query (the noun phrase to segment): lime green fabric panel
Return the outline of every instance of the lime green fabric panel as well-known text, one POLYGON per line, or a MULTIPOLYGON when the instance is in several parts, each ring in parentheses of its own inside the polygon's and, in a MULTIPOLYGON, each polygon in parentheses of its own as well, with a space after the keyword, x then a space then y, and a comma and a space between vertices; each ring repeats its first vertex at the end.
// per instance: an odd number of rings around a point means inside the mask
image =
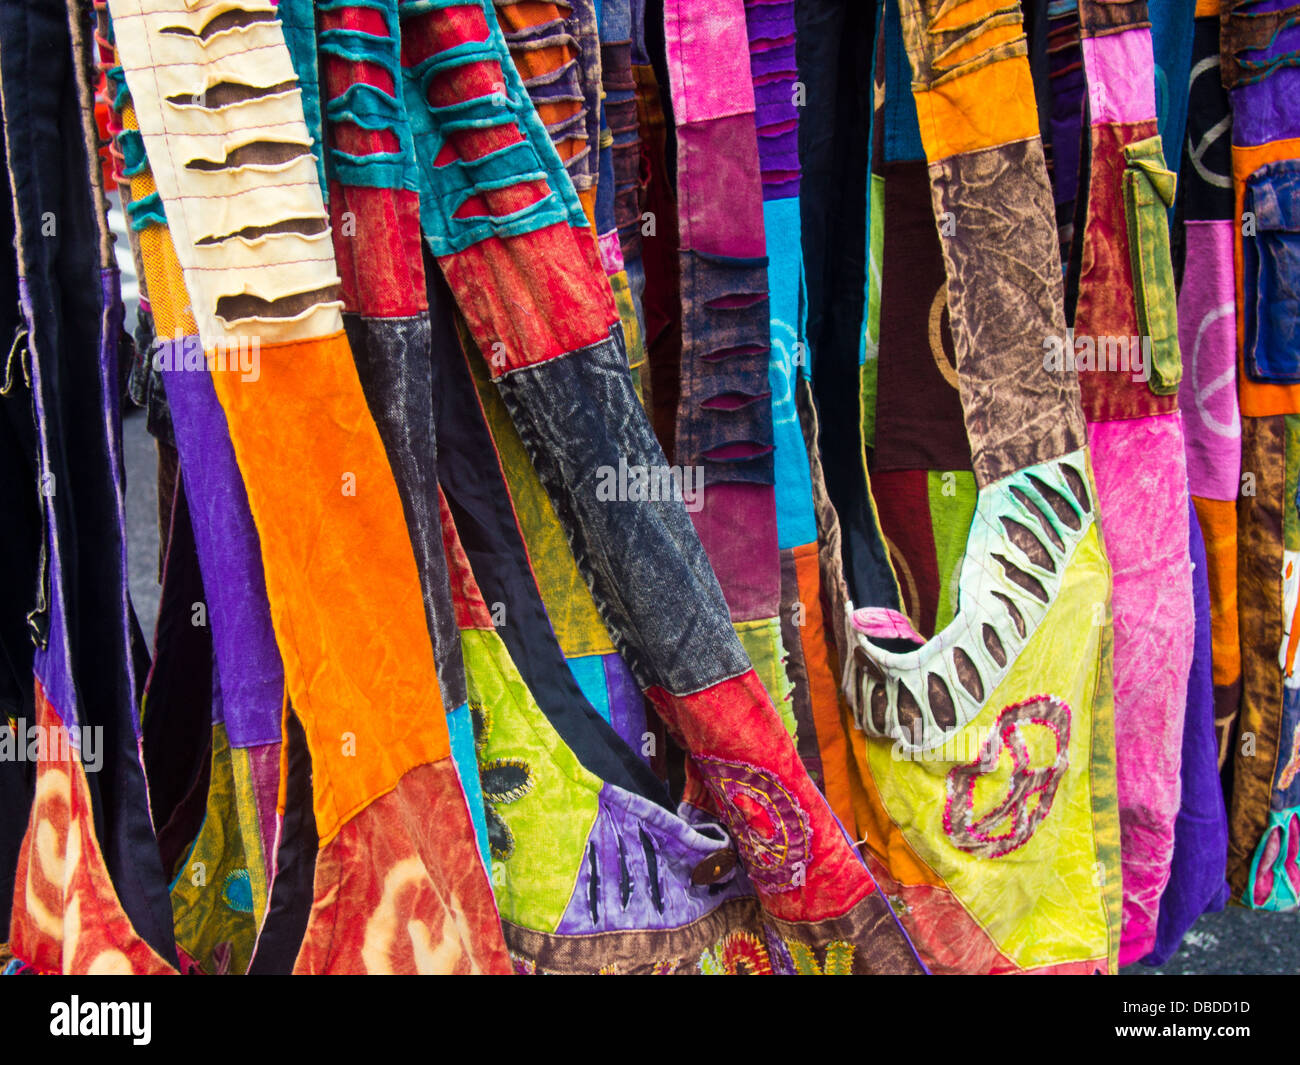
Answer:
POLYGON ((936 614, 935 631, 941 631, 951 622, 957 611, 959 603, 958 582, 977 502, 977 492, 974 474, 970 471, 930 471, 928 475, 928 493, 940 588, 936 614))
POLYGON ((213 727, 212 765, 205 818, 192 848, 179 869, 171 890, 177 944, 208 974, 247 972, 258 928, 254 912, 254 899, 239 817, 231 751, 223 724, 213 727))
POLYGON ((901 757, 897 745, 873 739, 866 744, 870 769, 886 811, 918 856, 938 874, 1002 952, 1022 969, 1114 956, 1118 942, 1120 876, 1114 758, 1113 698, 1109 676, 1109 569, 1095 522, 1083 535, 1065 571, 1059 593, 1041 623, 975 717, 953 732, 943 747, 918 758, 901 757), (1011 841, 988 856, 974 840, 976 821, 1004 806, 1005 819, 979 829, 990 839, 1011 841))
POLYGON ((474 719, 477 754, 492 856, 491 880, 502 918, 519 926, 544 932, 555 931, 572 897, 588 836, 596 818, 601 780, 584 768, 548 723, 516 669, 500 637, 492 630, 461 630, 470 710, 474 719))
POLYGON ((769 694, 791 738, 796 737, 797 727, 792 703, 794 687, 788 676, 784 666, 786 655, 781 639, 779 618, 742 621, 735 625, 735 630, 755 670, 769 694))
POLYGON ((648 377, 649 366, 640 325, 625 270, 609 276, 615 303, 623 328, 629 365, 633 384, 638 399, 644 407, 645 399, 643 378, 648 377))
POLYGON ((882 175, 871 174, 869 252, 867 272, 866 299, 863 345, 863 356, 860 369, 860 402, 863 443, 866 448, 874 447, 875 440, 879 334, 883 259, 885 182, 882 175))
POLYGON ((1126 168, 1123 177, 1123 186, 1130 253, 1140 332, 1150 340, 1150 388, 1153 393, 1167 395, 1176 392, 1182 375, 1181 355, 1178 341, 1177 306, 1169 239, 1168 210, 1174 203, 1177 176, 1165 166, 1160 136, 1155 136, 1124 146, 1126 168))

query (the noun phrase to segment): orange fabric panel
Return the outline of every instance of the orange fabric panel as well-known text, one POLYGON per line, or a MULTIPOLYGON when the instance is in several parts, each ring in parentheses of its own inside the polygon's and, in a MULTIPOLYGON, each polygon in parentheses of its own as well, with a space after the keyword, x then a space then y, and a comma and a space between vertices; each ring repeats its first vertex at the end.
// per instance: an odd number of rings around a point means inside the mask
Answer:
POLYGON ((1241 668, 1237 600, 1237 525, 1236 502, 1192 497, 1205 542, 1211 606, 1213 681, 1216 686, 1231 685, 1240 680, 1241 668))
POLYGON ((555 21, 565 17, 571 13, 571 6, 567 3, 562 5, 546 0, 518 0, 512 3, 498 3, 495 8, 497 19, 504 32, 511 32, 555 21))
POLYGON ((337 834, 342 823, 394 786, 410 769, 448 756, 449 742, 415 561, 398 492, 380 437, 365 400, 345 335, 261 346, 259 379, 245 383, 238 373, 212 373, 215 389, 224 411, 260 538, 273 623, 283 660, 290 699, 304 726, 312 756, 314 805, 322 848, 337 834), (285 465, 286 440, 296 442, 294 463, 285 465))
POLYGON ((930 164, 952 156, 1040 136, 1034 90, 1027 60, 1023 56, 991 63, 934 87, 914 92, 923 144, 930 164))
POLYGON ((1220 14, 1220 5, 1219 0, 1196 0, 1195 13, 1194 17, 1197 18, 1207 17, 1218 18, 1220 14))
POLYGON ((846 706, 842 710, 843 731, 847 737, 853 762, 850 777, 856 833, 864 849, 875 857, 902 885, 924 885, 946 889, 943 881, 913 850, 902 832, 888 815, 871 774, 866 752, 867 737, 854 725, 850 709, 846 706))
POLYGON ((830 636, 826 631, 822 609, 818 543, 811 543, 793 548, 799 598, 804 607, 804 624, 799 630, 818 745, 822 760, 824 794, 833 811, 843 824, 852 826, 854 819, 848 777, 848 741, 841 723, 838 663, 833 661, 830 636))
MULTIPOLYGON (((1244 372, 1244 343, 1245 339, 1243 261, 1241 224, 1238 220, 1234 240, 1234 269, 1235 279, 1239 399, 1241 415, 1255 417, 1300 413, 1300 385, 1269 384, 1251 381, 1244 372)), ((1244 208, 1245 182, 1254 171, 1267 163, 1300 157, 1300 138, 1270 142, 1263 145, 1246 147, 1233 144, 1232 150, 1235 204, 1235 217, 1240 221, 1244 208)))

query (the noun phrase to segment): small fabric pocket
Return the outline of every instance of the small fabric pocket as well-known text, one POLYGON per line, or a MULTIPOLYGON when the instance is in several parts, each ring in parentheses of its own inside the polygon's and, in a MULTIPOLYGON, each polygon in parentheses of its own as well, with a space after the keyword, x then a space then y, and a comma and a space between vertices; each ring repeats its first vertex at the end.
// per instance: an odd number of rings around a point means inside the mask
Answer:
POLYGON ((1176 187, 1176 175, 1165 167, 1160 136, 1155 136, 1124 146, 1126 166, 1122 179, 1138 324, 1144 346, 1148 344, 1149 387, 1156 395, 1168 395, 1177 392, 1182 372, 1177 326, 1177 307, 1168 231, 1168 208, 1173 205, 1176 187))
POLYGON ((1248 179, 1245 187, 1243 225, 1244 359, 1246 372, 1253 380, 1271 383, 1300 383, 1300 160, 1287 160, 1259 167, 1248 179))

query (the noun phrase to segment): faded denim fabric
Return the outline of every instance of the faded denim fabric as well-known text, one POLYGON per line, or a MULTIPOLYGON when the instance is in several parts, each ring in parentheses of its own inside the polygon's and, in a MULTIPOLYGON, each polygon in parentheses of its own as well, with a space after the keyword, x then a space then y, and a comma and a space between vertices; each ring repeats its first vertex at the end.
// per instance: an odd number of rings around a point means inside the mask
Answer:
POLYGON ((1246 183, 1244 207, 1246 213, 1242 239, 1245 328, 1244 349, 1246 367, 1252 378, 1261 382, 1290 383, 1300 381, 1300 160, 1285 160, 1265 165, 1254 172, 1246 183), (1254 234, 1247 231, 1253 218, 1254 234))
POLYGON ((593 590, 600 613, 641 688, 660 686, 677 695, 696 691, 749 670, 749 662, 728 621, 728 612, 720 587, 681 501, 600 500, 601 468, 618 470, 619 464, 664 469, 668 463, 636 398, 626 362, 620 325, 613 326, 610 338, 559 359, 506 373, 497 382, 521 438, 567 532, 580 569, 593 575, 593 590), (640 520, 627 521, 626 509, 640 508, 640 520))

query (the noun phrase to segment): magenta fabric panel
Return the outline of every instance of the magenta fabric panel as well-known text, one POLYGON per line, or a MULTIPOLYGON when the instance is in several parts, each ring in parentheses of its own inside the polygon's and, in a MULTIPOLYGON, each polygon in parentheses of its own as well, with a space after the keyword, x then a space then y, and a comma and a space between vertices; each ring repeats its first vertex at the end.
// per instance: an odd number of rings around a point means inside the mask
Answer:
POLYGON ((1081 42, 1088 85, 1092 125, 1138 122, 1156 117, 1154 62, 1150 29, 1134 28, 1099 37, 1084 37, 1081 42))
POLYGON ((1237 498, 1241 468, 1241 428, 1236 388, 1237 359, 1234 266, 1234 221, 1228 220, 1186 222, 1186 259, 1178 309, 1180 345, 1184 371, 1179 393, 1187 455, 1189 490, 1193 496, 1225 501, 1237 498))
POLYGON ((761 177, 754 115, 750 113, 678 127, 680 240, 682 249, 735 258, 758 258, 766 254, 761 177))
POLYGON ((666 0, 664 7, 666 47, 674 120, 680 126, 741 114, 754 114, 755 102, 749 66, 749 49, 743 0, 666 0))
POLYGON ((1091 423, 1089 432, 1105 542, 1113 573, 1115 723, 1123 889, 1123 925, 1119 964, 1133 963, 1152 949, 1159 904, 1170 870, 1181 791, 1180 770, 1184 714, 1195 629, 1189 553, 1185 455, 1178 413, 1091 423))
POLYGON ((705 484, 703 509, 691 516, 726 598, 733 622, 778 617, 780 605, 780 567, 769 562, 779 557, 775 512, 774 489, 770 484, 731 483, 705 484))

